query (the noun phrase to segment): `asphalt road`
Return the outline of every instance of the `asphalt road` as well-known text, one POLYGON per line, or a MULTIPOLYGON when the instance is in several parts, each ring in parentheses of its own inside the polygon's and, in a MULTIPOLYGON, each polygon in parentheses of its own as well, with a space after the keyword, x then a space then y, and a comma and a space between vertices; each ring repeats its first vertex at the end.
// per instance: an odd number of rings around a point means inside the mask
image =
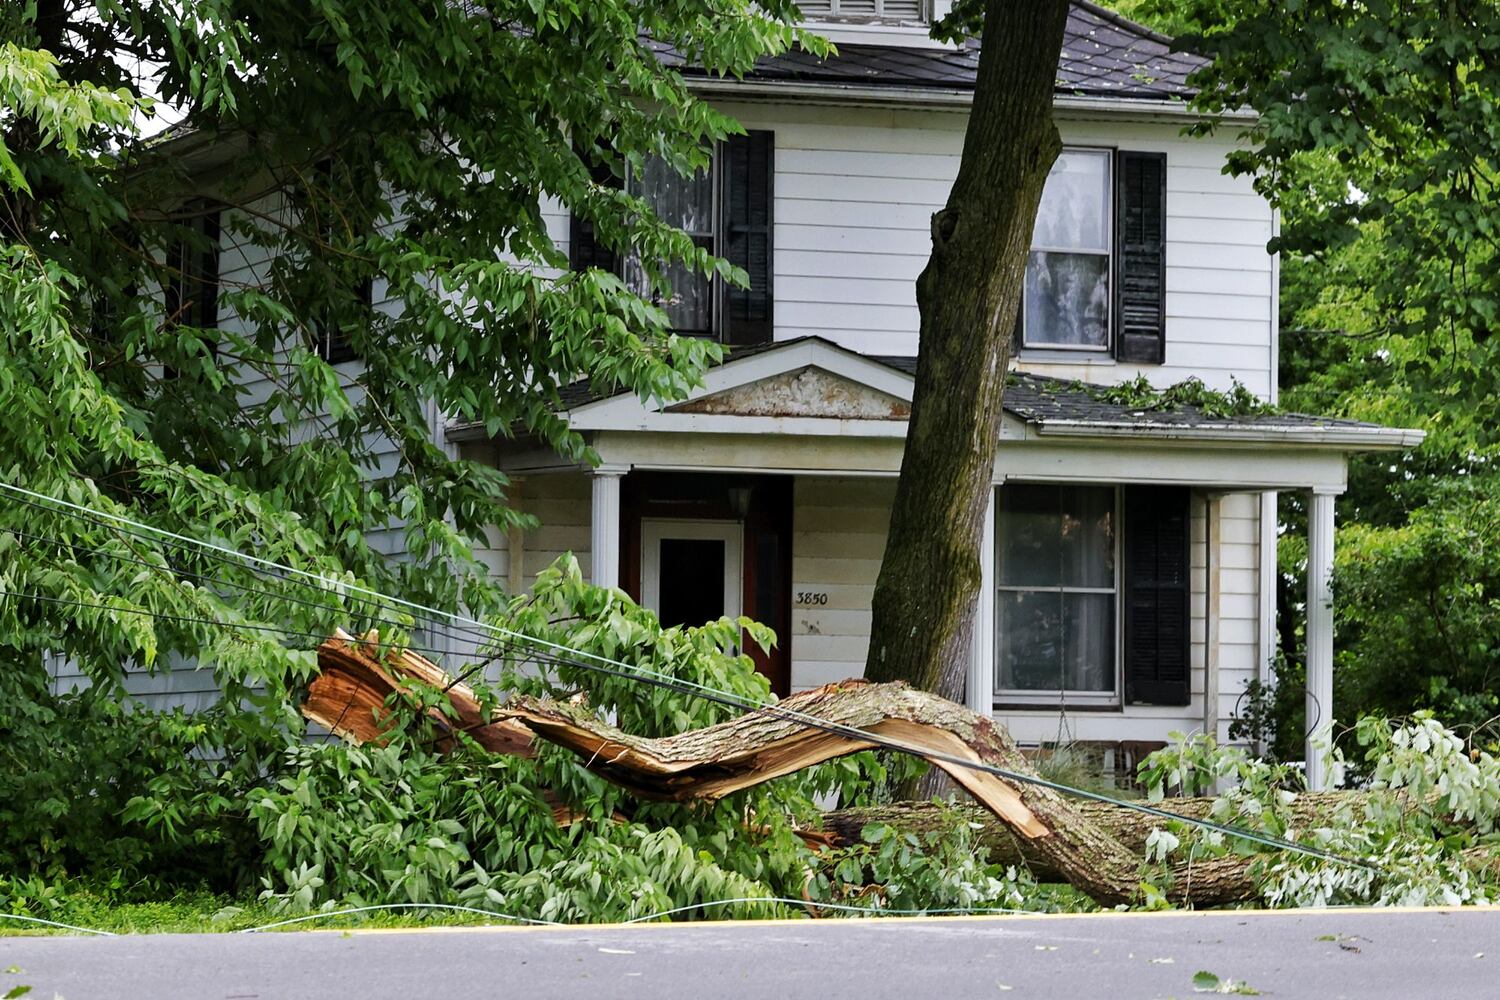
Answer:
POLYGON ((1193 977, 1204 970, 1270 997, 1428 1000, 1500 997, 1500 909, 1339 911, 797 921, 566 928, 502 928, 116 937, 0 937, 0 997, 16 985, 31 985, 28 1000, 123 998, 146 1000, 278 1000, 282 998, 343 998, 405 1000, 486 998, 699 1000, 714 997, 785 1000, 837 997, 883 1000, 984 997, 1183 998, 1205 995, 1193 977))

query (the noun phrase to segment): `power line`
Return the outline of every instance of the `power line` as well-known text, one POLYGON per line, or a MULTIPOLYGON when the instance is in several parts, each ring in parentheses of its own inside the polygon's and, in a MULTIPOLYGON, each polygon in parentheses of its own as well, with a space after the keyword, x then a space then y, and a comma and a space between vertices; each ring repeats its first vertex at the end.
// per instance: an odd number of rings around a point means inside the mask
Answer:
MULTIPOLYGON (((1169 821, 1181 822, 1265 846, 1376 871, 1380 868, 1368 860, 1350 857, 1270 835, 1201 818, 1183 816, 1143 803, 1114 797, 970 759, 918 747, 772 703, 757 702, 723 690, 517 632, 473 619, 381 594, 358 585, 344 584, 338 586, 434 616, 484 629, 520 643, 533 643, 554 652, 528 655, 529 659, 546 661, 638 681, 748 712, 759 712, 835 735, 891 750, 994 775, 1008 781, 1046 788, 1055 792, 1119 807, 1169 821), (592 663, 562 658, 565 653, 588 658, 592 663)), ((326 579, 298 569, 154 527, 119 515, 105 513, 2 482, 0 489, 57 504, 91 520, 95 515, 225 557, 303 577, 325 590, 326 579)), ((217 623, 226 628, 240 627, 305 636, 310 634, 260 625, 217 623)), ((91 606, 85 602, 0 592, 0 596, 31 597, 58 603, 91 606)), ((102 604, 92 606, 115 611, 132 611, 102 604)), ((141 609, 137 613, 177 618, 141 609)))
MULTIPOLYGON (((881 749, 900 752, 987 773, 1016 782, 1047 788, 1056 792, 1140 812, 1169 821, 1182 822, 1273 848, 1377 870, 1371 863, 1258 832, 1205 819, 1186 816, 1135 801, 1121 799, 990 764, 903 743, 857 727, 831 721, 775 704, 758 703, 726 691, 693 689, 704 687, 685 680, 638 675, 628 664, 623 671, 549 655, 530 653, 525 657, 529 662, 578 668, 626 680, 638 681, 688 697, 695 697, 741 711, 761 713, 851 740, 866 742, 881 749)), ((242 623, 227 623, 208 618, 174 615, 142 608, 133 608, 1 590, 0 597, 37 600, 49 603, 139 615, 186 623, 213 625, 231 629, 240 627, 324 642, 327 637, 313 632, 242 623)), ((442 653, 429 647, 406 646, 416 652, 442 653)))

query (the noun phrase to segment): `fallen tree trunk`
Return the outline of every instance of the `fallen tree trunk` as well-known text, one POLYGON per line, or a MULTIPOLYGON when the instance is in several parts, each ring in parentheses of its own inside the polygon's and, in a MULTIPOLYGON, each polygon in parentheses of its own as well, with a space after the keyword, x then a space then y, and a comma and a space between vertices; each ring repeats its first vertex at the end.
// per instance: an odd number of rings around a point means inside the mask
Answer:
POLYGON ((353 743, 385 743, 396 720, 388 703, 395 694, 416 705, 413 692, 402 686, 414 681, 445 693, 452 712, 430 708, 424 713, 439 731, 438 748, 450 749, 456 732, 463 731, 484 749, 497 753, 531 757, 532 733, 522 725, 485 718, 472 688, 453 679, 437 665, 409 650, 392 650, 379 659, 379 635, 374 631, 358 639, 340 629, 317 649, 320 674, 311 682, 302 709, 303 716, 353 743))
MULTIPOLYGON (((576 752, 591 770, 643 797, 668 800, 713 799, 817 763, 874 746, 874 742, 828 732, 786 715, 788 709, 835 726, 857 728, 932 761, 1000 820, 1021 844, 1023 854, 1106 906, 1129 902, 1138 897, 1142 856, 1051 789, 1000 777, 946 758, 989 765, 1021 775, 1035 773, 1003 728, 964 707, 902 684, 844 682, 792 696, 777 706, 706 728, 656 740, 625 733, 594 716, 585 706, 523 697, 500 710, 498 717, 522 723, 541 737, 576 752)), ((1173 897, 1198 906, 1245 900, 1255 895, 1246 858, 1200 859, 1173 872, 1173 897)))
MULTIPOLYGON (((965 803, 946 806, 930 802, 901 802, 888 805, 834 810, 823 815, 823 830, 833 845, 840 847, 862 842, 864 828, 871 824, 885 825, 904 833, 927 834, 948 832, 957 821, 977 825, 976 842, 988 850, 990 861, 1006 865, 1026 865, 1040 881, 1068 880, 1066 873, 1054 867, 1046 856, 1035 850, 1027 839, 1014 836, 1005 824, 996 822, 984 809, 965 803)), ((1149 833, 1165 825, 1165 820, 1128 808, 1094 801, 1078 800, 1070 804, 1079 817, 1108 834, 1128 850, 1143 854, 1149 833)), ((1287 809, 1295 826, 1307 828, 1330 823, 1341 805, 1359 799, 1361 792, 1323 792, 1300 794, 1287 809)), ((1210 819, 1213 797, 1170 798, 1153 805, 1185 819, 1210 819)))

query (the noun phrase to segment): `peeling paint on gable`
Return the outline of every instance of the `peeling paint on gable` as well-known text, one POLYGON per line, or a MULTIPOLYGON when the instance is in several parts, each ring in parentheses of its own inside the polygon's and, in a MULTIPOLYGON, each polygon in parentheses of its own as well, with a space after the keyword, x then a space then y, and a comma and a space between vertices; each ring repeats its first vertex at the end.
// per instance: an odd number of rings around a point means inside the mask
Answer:
POLYGON ((810 365, 800 369, 739 386, 670 407, 669 412, 748 416, 793 417, 876 420, 907 420, 910 415, 910 404, 903 399, 810 365))

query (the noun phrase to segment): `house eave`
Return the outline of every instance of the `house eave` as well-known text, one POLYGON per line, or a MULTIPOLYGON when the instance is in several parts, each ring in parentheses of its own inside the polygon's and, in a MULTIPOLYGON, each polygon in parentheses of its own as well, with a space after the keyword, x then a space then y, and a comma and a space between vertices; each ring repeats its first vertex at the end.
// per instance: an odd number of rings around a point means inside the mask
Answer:
MULTIPOLYGON (((916 107, 965 109, 972 104, 973 89, 960 87, 875 85, 829 81, 814 82, 789 80, 723 79, 699 77, 688 79, 689 88, 704 95, 726 97, 768 97, 788 102, 809 103, 853 103, 872 106, 916 107)), ((1107 114, 1147 121, 1217 121, 1253 123, 1259 116, 1251 109, 1236 109, 1210 114, 1196 110, 1181 99, 1058 93, 1054 97, 1054 109, 1065 115, 1107 114)))
POLYGON ((1312 427, 1293 425, 1258 424, 1234 427, 1216 426, 1190 426, 1150 421, 1121 423, 1053 419, 1042 421, 1027 421, 1028 429, 1040 437, 1062 438, 1172 440, 1248 444, 1252 445, 1271 444, 1330 449, 1352 452, 1381 452, 1402 451, 1417 447, 1426 437, 1425 431, 1402 428, 1366 427, 1312 427))

